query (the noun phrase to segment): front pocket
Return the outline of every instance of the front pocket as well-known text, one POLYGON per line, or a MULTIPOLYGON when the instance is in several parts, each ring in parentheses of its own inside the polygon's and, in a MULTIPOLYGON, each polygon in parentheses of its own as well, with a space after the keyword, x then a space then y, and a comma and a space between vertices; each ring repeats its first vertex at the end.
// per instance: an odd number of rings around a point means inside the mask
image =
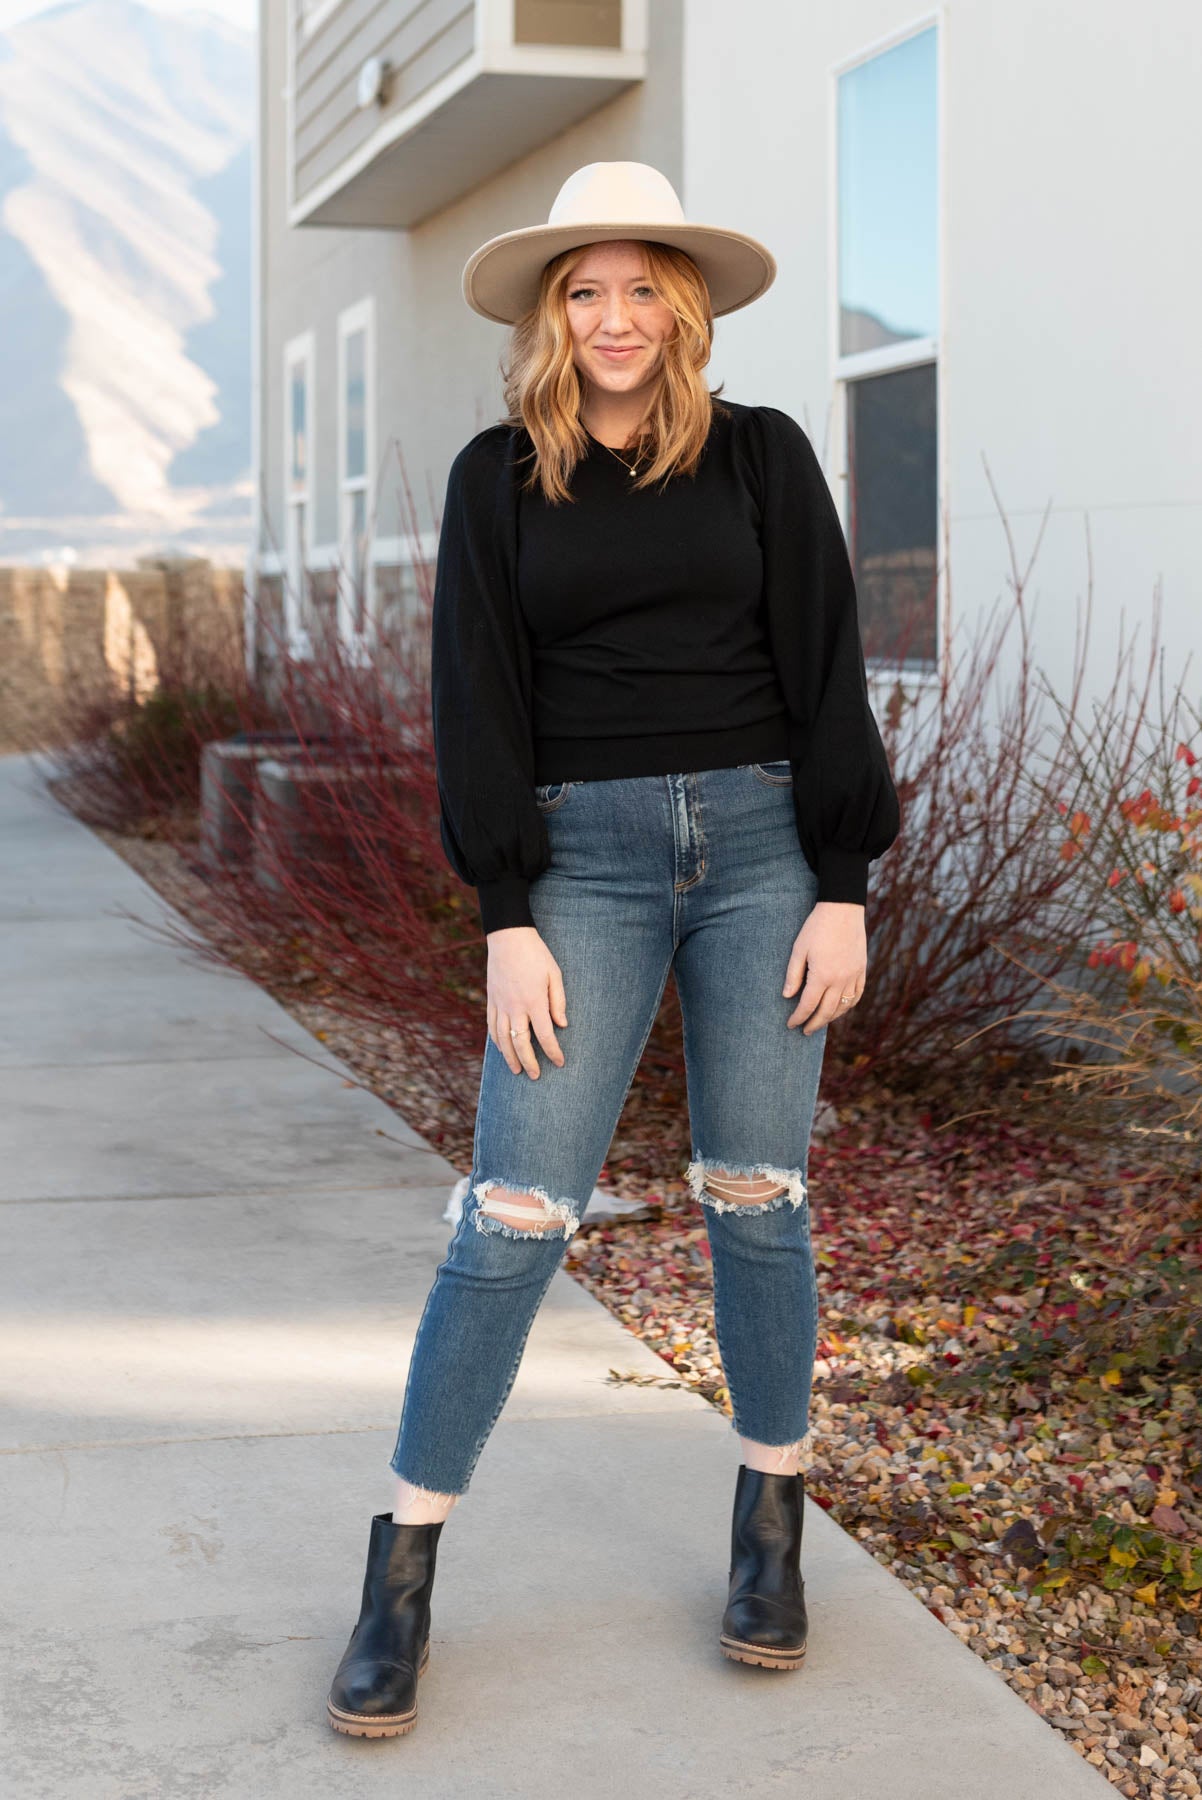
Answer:
POLYGON ((545 814, 556 810, 566 802, 571 792, 572 782, 554 782, 547 784, 538 784, 535 788, 536 804, 540 812, 545 814))
POLYGON ((764 763, 753 763, 751 767, 757 779, 769 785, 791 785, 793 779, 791 765, 788 758, 764 763))

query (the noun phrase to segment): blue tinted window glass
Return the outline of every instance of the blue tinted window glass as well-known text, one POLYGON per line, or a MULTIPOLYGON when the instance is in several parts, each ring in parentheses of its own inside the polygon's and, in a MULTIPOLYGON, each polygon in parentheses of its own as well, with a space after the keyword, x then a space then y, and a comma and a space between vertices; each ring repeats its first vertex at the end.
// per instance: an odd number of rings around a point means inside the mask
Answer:
POLYGON ((935 336, 938 329, 936 83, 936 28, 932 26, 842 75, 838 85, 838 188, 840 353, 848 354, 918 337, 935 336))
POLYGON ((290 477, 293 488, 303 488, 306 480, 307 461, 306 408, 306 383, 303 365, 294 363, 291 376, 290 391, 291 416, 290 421, 290 477))
POLYGON ((909 666, 928 666, 935 660, 937 627, 937 368, 932 362, 848 383, 849 544, 855 581, 865 657, 897 660, 909 666))
POLYGON ((346 408, 346 427, 345 474, 348 479, 356 479, 366 473, 365 422, 365 370, 366 332, 360 329, 349 334, 345 344, 346 408))

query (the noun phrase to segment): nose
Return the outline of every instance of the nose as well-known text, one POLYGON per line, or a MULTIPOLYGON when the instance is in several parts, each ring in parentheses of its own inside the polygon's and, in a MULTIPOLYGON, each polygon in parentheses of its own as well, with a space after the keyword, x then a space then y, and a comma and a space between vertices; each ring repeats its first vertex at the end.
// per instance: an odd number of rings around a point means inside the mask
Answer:
POLYGON ((612 293, 605 301, 602 313, 602 329, 607 335, 615 337, 622 333, 629 324, 630 306, 625 296, 619 293, 612 293))

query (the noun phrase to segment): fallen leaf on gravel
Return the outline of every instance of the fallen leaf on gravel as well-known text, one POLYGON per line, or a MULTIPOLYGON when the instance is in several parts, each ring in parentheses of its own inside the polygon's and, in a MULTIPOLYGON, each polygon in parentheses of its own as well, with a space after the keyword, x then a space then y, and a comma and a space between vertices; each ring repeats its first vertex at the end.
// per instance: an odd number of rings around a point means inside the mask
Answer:
POLYGON ((1004 1554, 1020 1567, 1037 1568, 1045 1559, 1045 1549, 1029 1519, 1019 1518, 1007 1529, 1001 1540, 1001 1546, 1004 1554))

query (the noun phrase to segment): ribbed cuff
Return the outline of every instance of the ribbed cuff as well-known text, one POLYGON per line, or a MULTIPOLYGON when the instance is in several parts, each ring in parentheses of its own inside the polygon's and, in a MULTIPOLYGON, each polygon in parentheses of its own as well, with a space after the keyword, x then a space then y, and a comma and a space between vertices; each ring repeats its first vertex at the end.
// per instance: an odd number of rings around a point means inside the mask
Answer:
POLYGON ((818 855, 818 900, 867 904, 869 857, 861 853, 847 851, 833 846, 820 848, 818 855))
POLYGON ((520 926, 534 926, 528 898, 530 882, 520 875, 508 875, 491 882, 476 885, 483 930, 486 935, 492 931, 520 926))

